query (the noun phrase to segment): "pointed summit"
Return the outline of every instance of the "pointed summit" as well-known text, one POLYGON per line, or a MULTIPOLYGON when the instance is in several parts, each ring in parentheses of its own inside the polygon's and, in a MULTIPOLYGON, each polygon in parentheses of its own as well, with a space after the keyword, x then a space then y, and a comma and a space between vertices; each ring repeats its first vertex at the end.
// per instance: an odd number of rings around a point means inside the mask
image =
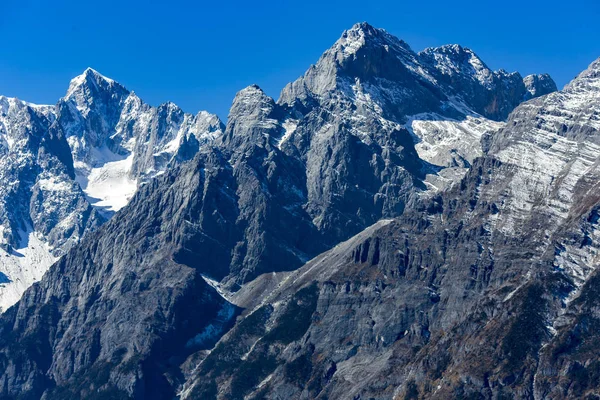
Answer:
POLYGON ((600 58, 599 58, 595 60, 588 66, 588 68, 579 74, 575 79, 576 80, 580 80, 584 79, 587 80, 591 79, 594 80, 600 78, 600 58))
POLYGON ((97 71, 89 67, 86 68, 82 74, 72 79, 70 82, 69 88, 65 97, 69 98, 79 91, 86 91, 92 93, 103 90, 110 90, 114 89, 120 93, 130 93, 123 86, 111 79, 101 74, 97 71))
POLYGON ((354 24, 350 29, 343 32, 341 36, 300 79, 288 85, 282 90, 279 102, 291 104, 297 99, 306 103, 310 98, 324 96, 338 90, 346 90, 358 79, 363 82, 384 79, 402 84, 408 81, 423 80, 432 80, 424 70, 419 68, 417 55, 406 42, 390 34, 383 29, 376 28, 365 22, 354 24))
POLYGON ((364 47, 369 47, 373 48, 382 47, 389 48, 390 47, 412 53, 412 51, 407 43, 390 34, 383 29, 376 28, 366 22, 362 22, 354 25, 349 29, 343 32, 339 40, 333 45, 332 50, 337 51, 341 51, 342 55, 346 57, 353 55, 360 49, 364 47))
POLYGON ((223 143, 231 149, 241 148, 244 144, 263 142, 265 137, 274 135, 278 132, 277 115, 278 108, 274 100, 263 92, 259 86, 253 84, 239 91, 236 95, 233 101, 228 118, 226 130, 223 136, 223 143))

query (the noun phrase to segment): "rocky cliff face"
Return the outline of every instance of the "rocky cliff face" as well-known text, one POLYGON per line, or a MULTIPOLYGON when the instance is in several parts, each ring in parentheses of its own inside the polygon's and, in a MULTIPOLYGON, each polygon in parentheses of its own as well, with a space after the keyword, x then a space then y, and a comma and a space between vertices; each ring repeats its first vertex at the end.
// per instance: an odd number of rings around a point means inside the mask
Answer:
POLYGON ((179 162, 191 159, 201 146, 213 140, 222 133, 223 125, 215 115, 203 111, 195 116, 185 113, 173 103, 166 103, 154 108, 145 104, 139 97, 111 79, 103 76, 89 67, 83 74, 73 79, 65 97, 60 99, 56 107, 57 113, 56 119, 68 142, 72 152, 77 181, 88 196, 91 203, 108 217, 126 205, 138 186, 179 162))
POLYGON ((153 177, 182 162, 191 159, 201 146, 213 140, 222 133, 222 124, 215 115, 203 112, 195 116, 185 113, 171 102, 152 108, 121 85, 91 69, 87 69, 84 73, 72 80, 66 95, 54 106, 39 106, 0 96, 0 180, 2 188, 0 194, 0 272, 3 279, 0 285, 0 312, 15 303, 27 287, 40 279, 49 266, 82 238, 85 233, 94 229, 127 203, 139 186, 153 177))
MULTIPOLYGON (((0 395, 9 398, 331 398, 458 397, 478 393, 490 398, 504 393, 529 396, 554 383, 537 374, 541 348, 558 332, 561 304, 574 297, 592 275, 574 281, 577 268, 565 262, 585 264, 590 251, 577 252, 579 229, 592 229, 589 209, 577 209, 594 197, 567 204, 565 191, 587 182, 585 175, 571 175, 565 153, 555 152, 562 165, 533 176, 531 164, 549 156, 548 145, 562 142, 553 136, 546 143, 527 137, 530 122, 516 117, 524 113, 550 121, 544 135, 559 126, 563 138, 573 142, 580 125, 555 125, 553 117, 563 112, 579 122, 598 114, 568 107, 576 98, 596 96, 595 78, 572 83, 572 89, 532 100, 517 108, 506 123, 499 121, 519 102, 553 89, 546 77, 522 79, 519 75, 490 71, 470 50, 449 46, 416 54, 406 43, 364 23, 349 29, 303 76, 286 87, 276 102, 253 85, 237 93, 222 135, 215 121, 183 116, 169 104, 150 111, 113 82, 90 70, 73 82, 62 107, 75 123, 61 130, 74 157, 74 174, 91 182, 95 168, 104 168, 113 161, 95 163, 98 148, 131 160, 130 178, 156 177, 137 191, 128 206, 72 249, 0 319, 0 395), (201 148, 191 160, 159 175, 151 170, 168 158, 188 159, 194 151, 174 151, 163 159, 143 144, 169 144, 173 137, 201 148), (554 238, 563 240, 562 268, 547 262, 554 238), (574 211, 555 223, 539 210, 558 209, 552 199, 574 211), (111 93, 94 103, 81 101, 79 87, 111 93), (124 118, 142 112, 158 119, 154 126, 124 118), (206 126, 215 138, 204 143, 194 131, 206 126), (96 122, 87 112, 100 106, 107 117, 96 122), (545 106, 564 98, 553 110, 545 106), (520 325, 530 333, 523 338, 520 325)), ((591 154, 574 144, 570 149, 589 168, 591 154)))
POLYGON ((225 335, 184 386, 182 398, 373 398, 377 399, 518 398, 594 398, 599 394, 595 328, 598 323, 597 270, 598 242, 598 153, 594 150, 600 131, 597 123, 600 89, 597 60, 564 90, 521 105, 511 114, 505 127, 493 136, 488 154, 476 160, 460 183, 394 220, 381 221, 291 273, 261 276, 229 299, 246 310, 231 331, 225 335))

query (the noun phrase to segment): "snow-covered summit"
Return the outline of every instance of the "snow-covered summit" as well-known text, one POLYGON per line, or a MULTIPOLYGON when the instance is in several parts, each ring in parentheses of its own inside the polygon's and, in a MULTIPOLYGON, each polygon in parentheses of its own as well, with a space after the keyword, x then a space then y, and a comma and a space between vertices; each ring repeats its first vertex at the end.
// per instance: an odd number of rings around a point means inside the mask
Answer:
POLYGON ((340 38, 333 46, 332 50, 340 52, 343 57, 355 55, 360 48, 367 46, 392 46, 399 49, 404 49, 408 52, 412 52, 409 45, 402 40, 390 34, 383 29, 373 27, 366 22, 356 24, 350 29, 343 32, 340 38))
MULTIPOLYGON (((339 145, 333 138, 349 136, 368 146, 383 146, 386 150, 381 153, 391 157, 389 149, 407 149, 411 141, 420 160, 408 165, 416 173, 436 177, 431 187, 439 188, 456 181, 475 158, 484 154, 480 141, 483 135, 500 129, 510 112, 523 101, 552 91, 552 85, 543 85, 532 82, 528 88, 519 73, 509 73, 502 70, 494 71, 472 50, 459 45, 449 45, 436 48, 429 48, 418 54, 413 51, 407 43, 383 30, 362 22, 347 30, 300 78, 285 86, 277 103, 296 112, 287 116, 293 123, 293 129, 282 128, 284 140, 281 149, 291 151, 296 147, 301 154, 313 151, 305 149, 307 137, 314 137, 324 141, 334 140, 329 146, 334 147, 339 145), (316 121, 310 121, 313 112, 320 117, 316 121), (398 137, 402 137, 403 145, 397 145, 398 137)), ((406 158, 407 154, 398 154, 399 159, 406 158)), ((544 77, 545 81, 552 82, 549 77, 544 77)))
POLYGON ((89 68, 71 81, 66 96, 59 100, 57 107, 58 119, 62 122, 61 127, 71 149, 77 180, 88 195, 90 202, 109 215, 125 205, 135 192, 138 185, 153 177, 162 173, 171 165, 191 157, 202 144, 217 137, 222 130, 222 125, 216 116, 201 114, 197 116, 185 113, 174 102, 166 102, 157 107, 152 107, 116 81, 105 76, 93 69, 89 68))
POLYGON ((217 116, 206 112, 200 112, 196 115, 185 113, 171 101, 155 108, 149 105, 116 81, 90 68, 71 80, 65 96, 54 106, 36 105, 0 95, 0 250, 0 272, 4 278, 0 286, 0 309, 5 309, 16 301, 24 290, 41 277, 50 265, 85 234, 128 203, 140 185, 176 165, 193 157, 201 147, 219 137, 225 128, 217 116))
POLYGON ((577 87, 580 90, 587 90, 596 91, 600 85, 600 57, 594 61, 583 71, 573 80, 564 88, 569 90, 576 90, 577 87))
POLYGON ((89 89, 94 88, 105 89, 111 86, 118 86, 126 90, 126 89, 112 79, 105 76, 89 67, 84 70, 84 72, 71 80, 65 97, 68 98, 74 95, 78 91, 84 89, 89 89))

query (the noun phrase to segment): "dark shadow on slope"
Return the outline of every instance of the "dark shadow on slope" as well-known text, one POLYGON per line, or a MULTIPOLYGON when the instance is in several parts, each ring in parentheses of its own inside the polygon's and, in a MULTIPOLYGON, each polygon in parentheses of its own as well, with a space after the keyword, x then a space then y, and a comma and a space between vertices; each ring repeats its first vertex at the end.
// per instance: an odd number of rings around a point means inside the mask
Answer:
POLYGON ((112 217, 116 212, 110 209, 112 207, 110 206, 99 206, 95 204, 103 200, 102 199, 93 197, 86 194, 85 195, 86 199, 91 206, 95 209, 107 220, 111 219, 112 217))

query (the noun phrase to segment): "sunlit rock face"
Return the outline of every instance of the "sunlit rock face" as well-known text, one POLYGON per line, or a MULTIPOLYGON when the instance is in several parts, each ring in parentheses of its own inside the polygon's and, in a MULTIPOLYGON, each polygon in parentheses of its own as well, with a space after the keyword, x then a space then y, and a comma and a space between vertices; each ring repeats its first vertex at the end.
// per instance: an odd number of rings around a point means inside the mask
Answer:
POLYGON ((208 118, 190 125, 212 133, 187 135, 188 119, 169 104, 151 110, 107 79, 87 71, 96 86, 108 89, 115 104, 81 102, 76 93, 62 100, 79 129, 60 131, 74 165, 65 173, 75 177, 91 211, 101 207, 89 192, 96 168, 114 172, 109 163, 131 162, 123 169, 138 189, 124 209, 73 247, 0 320, 0 394, 48 399, 106 397, 145 399, 266 398, 458 398, 478 395, 488 398, 580 397, 596 390, 589 379, 571 388, 566 377, 582 368, 592 375, 593 353, 578 345, 595 324, 595 273, 597 209, 595 167, 597 79, 593 66, 563 91, 549 94, 555 87, 546 75, 527 77, 489 69, 471 50, 451 45, 415 54, 405 42, 367 24, 357 24, 345 33, 302 77, 286 86, 276 102, 254 84, 236 94, 225 128, 208 118), (120 110, 119 115, 94 122, 85 116, 85 109, 120 110), (158 156, 177 137, 194 145, 190 151, 167 151, 164 159, 158 156), (162 123, 138 126, 144 118, 123 119, 123 115, 156 115, 162 123), (151 130, 156 126, 173 127, 166 139, 151 130), (174 159, 179 165, 160 174, 157 167, 174 159), (72 150, 89 145, 108 153, 72 150), (93 123, 95 136, 80 133, 93 123), (105 153, 117 158, 94 164, 105 153), (22 346, 32 340, 40 346, 22 346))
POLYGON ((84 73, 71 81, 66 96, 58 101, 57 106, 42 106, 0 96, 0 180, 2 184, 0 190, 0 271, 5 278, 0 285, 0 312, 16 302, 26 288, 41 278, 50 265, 81 239, 85 233, 94 229, 128 203, 140 185, 184 161, 191 159, 200 147, 212 141, 222 133, 223 125, 215 115, 202 111, 195 116, 185 113, 171 102, 152 108, 121 85, 91 69, 87 69, 84 73))

